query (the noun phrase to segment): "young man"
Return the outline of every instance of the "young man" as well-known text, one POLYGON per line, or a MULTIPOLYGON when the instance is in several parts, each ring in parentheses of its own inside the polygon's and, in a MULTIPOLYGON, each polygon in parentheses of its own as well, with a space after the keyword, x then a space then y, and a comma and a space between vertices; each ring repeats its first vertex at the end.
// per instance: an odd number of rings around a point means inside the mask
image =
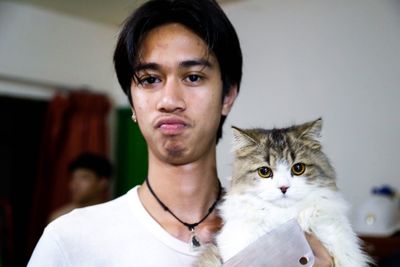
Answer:
POLYGON ((102 203, 109 199, 110 191, 110 181, 112 174, 112 167, 110 161, 105 157, 92 153, 82 153, 69 164, 68 168, 70 177, 69 186, 69 190, 71 197, 71 201, 65 205, 54 211, 52 213, 49 218, 49 222, 75 209, 102 203))
MULTIPOLYGON (((216 146, 224 119, 229 112, 238 93, 241 79, 242 59, 240 46, 235 30, 222 10, 214 0, 154 0, 146 3, 128 18, 120 35, 114 57, 118 79, 132 106, 133 120, 138 123, 147 143, 149 154, 148 176, 144 185, 133 188, 125 195, 113 201, 92 207, 76 210, 56 220, 47 227, 32 256, 29 266, 191 266, 198 254, 197 247, 212 240, 212 235, 221 224, 215 209, 221 193, 216 166, 216 146)), ((313 239, 317 259, 324 259, 319 266, 330 266, 329 256, 317 240, 313 239)))

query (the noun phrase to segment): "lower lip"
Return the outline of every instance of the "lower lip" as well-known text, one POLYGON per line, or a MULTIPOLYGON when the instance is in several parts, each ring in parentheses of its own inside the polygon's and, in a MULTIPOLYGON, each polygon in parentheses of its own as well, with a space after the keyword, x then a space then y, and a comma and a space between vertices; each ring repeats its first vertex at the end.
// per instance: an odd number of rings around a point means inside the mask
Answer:
POLYGON ((186 127, 184 124, 163 124, 158 128, 165 134, 171 135, 175 135, 180 133, 183 132, 186 127))

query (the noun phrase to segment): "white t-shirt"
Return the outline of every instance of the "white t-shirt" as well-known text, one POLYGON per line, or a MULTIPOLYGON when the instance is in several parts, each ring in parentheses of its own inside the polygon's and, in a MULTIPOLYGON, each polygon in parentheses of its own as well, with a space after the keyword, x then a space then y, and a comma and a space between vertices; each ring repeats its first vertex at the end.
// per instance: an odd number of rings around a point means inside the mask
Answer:
POLYGON ((124 195, 114 200, 101 204, 75 210, 55 220, 47 226, 34 251, 27 267, 39 267, 52 266, 58 267, 69 266, 83 266, 87 267, 94 266, 120 267, 129 266, 153 266, 157 267, 164 266, 191 266, 199 252, 191 251, 188 244, 173 237, 156 222, 144 208, 138 196, 137 186, 124 195))

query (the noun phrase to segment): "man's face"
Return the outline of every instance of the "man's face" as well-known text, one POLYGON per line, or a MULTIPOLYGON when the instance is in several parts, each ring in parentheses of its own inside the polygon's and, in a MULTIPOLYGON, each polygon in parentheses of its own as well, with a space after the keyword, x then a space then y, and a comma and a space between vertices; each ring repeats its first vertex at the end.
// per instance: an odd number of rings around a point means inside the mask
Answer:
POLYGON ((140 128, 148 144, 150 157, 155 157, 160 160, 174 164, 184 164, 197 160, 211 151, 215 150, 216 134, 220 120, 221 114, 227 115, 236 95, 236 90, 231 98, 225 97, 222 102, 222 83, 219 65, 214 55, 209 52, 206 45, 201 38, 180 24, 168 24, 154 29, 147 34, 142 42, 139 52, 139 66, 136 74, 137 78, 132 83, 131 89, 133 104, 140 128))
POLYGON ((82 205, 88 204, 103 198, 104 197, 105 183, 104 179, 99 178, 93 171, 84 168, 80 168, 73 171, 71 175, 70 185, 70 189, 71 195, 72 200, 75 204, 82 205))

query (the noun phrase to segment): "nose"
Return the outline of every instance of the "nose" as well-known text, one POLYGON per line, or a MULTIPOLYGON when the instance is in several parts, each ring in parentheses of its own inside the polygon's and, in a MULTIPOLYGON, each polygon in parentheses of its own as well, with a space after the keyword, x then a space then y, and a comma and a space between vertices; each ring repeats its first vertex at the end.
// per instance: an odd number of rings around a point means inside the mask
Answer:
POLYGON ((167 80, 164 85, 164 87, 162 91, 162 95, 157 107, 159 111, 164 112, 169 112, 182 111, 186 109, 186 102, 185 102, 183 89, 179 82, 179 79, 175 79, 174 78, 167 80))
POLYGON ((280 187, 279 187, 282 193, 285 194, 287 191, 289 187, 287 186, 282 186, 280 187))

